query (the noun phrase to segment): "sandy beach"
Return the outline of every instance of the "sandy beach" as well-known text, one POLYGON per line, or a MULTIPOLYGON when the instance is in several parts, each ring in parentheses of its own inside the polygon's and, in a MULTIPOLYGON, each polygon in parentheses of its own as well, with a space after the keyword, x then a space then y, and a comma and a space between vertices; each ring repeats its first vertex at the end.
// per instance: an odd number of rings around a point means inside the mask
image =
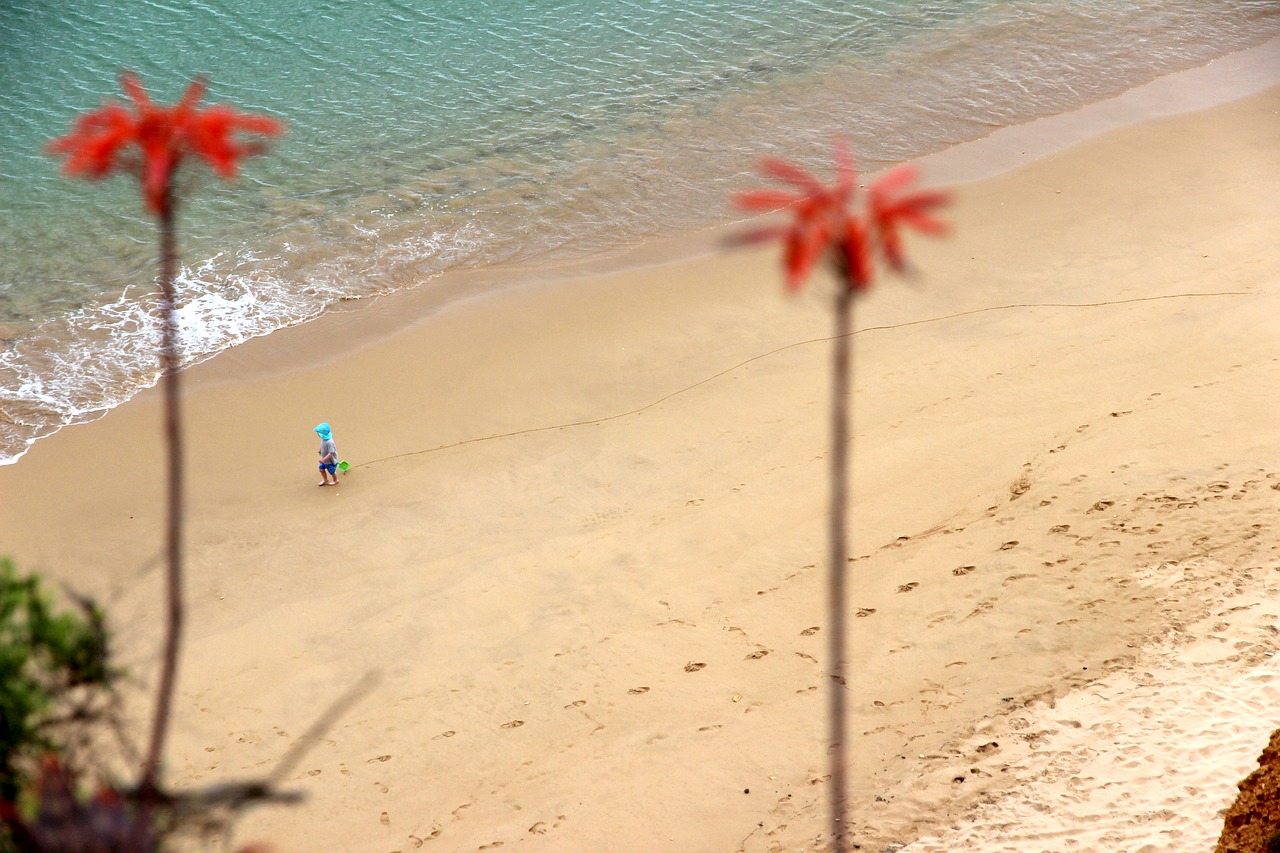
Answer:
MULTIPOLYGON (((687 247, 651 246, 611 267, 519 272, 509 289, 435 308, 423 293, 402 294, 249 342, 185 374, 189 457, 188 624, 166 776, 179 789, 268 774, 326 711, 359 684, 358 694, 289 771, 282 787, 306 794, 303 806, 257 808, 236 826, 235 841, 267 840, 280 851, 817 851, 825 838, 824 531, 831 282, 819 281, 797 298, 782 294, 775 247, 690 254, 687 247), (316 488, 314 424, 326 420, 352 469, 337 488, 316 488)), ((1278 645, 1280 450, 1273 399, 1280 382, 1280 87, 1225 104, 1116 128, 957 189, 949 240, 910 243, 915 278, 883 281, 857 308, 849 703, 852 838, 865 850, 1208 850, 1225 809, 1279 720, 1278 645)), ((0 543, 20 564, 96 597, 108 607, 138 698, 155 677, 161 625, 162 484, 158 394, 146 393, 94 423, 65 429, 0 471, 0 543)), ((451 288, 482 291, 462 276, 451 288)))

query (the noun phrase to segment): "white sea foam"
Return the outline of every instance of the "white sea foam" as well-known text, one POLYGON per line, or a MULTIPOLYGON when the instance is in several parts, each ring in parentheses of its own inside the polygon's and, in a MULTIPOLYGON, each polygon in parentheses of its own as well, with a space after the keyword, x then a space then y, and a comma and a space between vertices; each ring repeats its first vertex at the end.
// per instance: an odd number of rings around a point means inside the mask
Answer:
MULTIPOLYGON (((7 418, 0 425, 0 447, 10 451, 0 465, 16 462, 35 441, 67 425, 92 420, 159 381, 162 316, 159 294, 153 290, 132 287, 112 302, 83 309, 48 322, 0 351, 0 400, 7 418)), ((443 270, 461 263, 484 242, 476 228, 465 228, 459 234, 412 234, 393 240, 370 229, 367 250, 359 256, 324 260, 313 265, 302 288, 292 277, 274 272, 272 263, 245 250, 233 257, 219 255, 181 270, 176 282, 177 323, 182 366, 191 366, 243 342, 313 318, 337 301, 386 293, 393 288, 385 274, 403 268, 443 270)))

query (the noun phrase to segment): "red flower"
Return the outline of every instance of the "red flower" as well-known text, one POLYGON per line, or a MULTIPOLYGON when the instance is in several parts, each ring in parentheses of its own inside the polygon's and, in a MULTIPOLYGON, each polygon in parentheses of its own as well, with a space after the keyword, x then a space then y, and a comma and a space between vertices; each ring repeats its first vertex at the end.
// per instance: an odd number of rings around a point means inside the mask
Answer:
POLYGON ((150 853, 159 849, 158 835, 153 824, 153 809, 128 801, 113 789, 103 788, 87 802, 77 795, 78 780, 75 774, 53 755, 41 759, 39 774, 35 781, 36 814, 34 819, 23 818, 11 804, 0 801, 0 819, 8 829, 19 849, 42 853, 150 853))
POLYGON ((949 202, 949 195, 937 190, 899 193, 916 179, 917 171, 912 165, 901 165, 884 174, 869 190, 869 211, 871 220, 886 260, 895 271, 902 271, 905 264, 901 247, 900 227, 907 226, 928 234, 939 235, 946 232, 946 224, 930 215, 930 211, 949 202))
POLYGON ((69 134, 50 142, 49 152, 66 156, 65 173, 97 180, 119 169, 140 175, 147 207, 158 216, 168 211, 172 177, 185 158, 193 154, 203 159, 224 179, 234 178, 239 159, 265 151, 263 142, 242 142, 235 137, 239 131, 271 137, 283 131, 282 123, 262 115, 240 113, 225 104, 202 109, 196 105, 207 89, 203 80, 192 81, 182 98, 172 106, 157 105, 152 101, 134 74, 121 74, 121 87, 132 103, 132 110, 117 101, 107 100, 103 106, 82 116, 69 134))
POLYGON ((899 192, 916 177, 911 166, 900 166, 883 175, 869 190, 867 216, 850 209, 856 195, 857 174, 849 148, 842 141, 835 146, 836 182, 828 187, 803 167, 773 157, 761 160, 761 172, 793 186, 791 191, 766 189, 743 192, 734 197, 738 206, 752 211, 772 211, 789 206, 795 215, 791 225, 762 228, 748 235, 750 241, 779 238, 783 240, 787 289, 798 290, 823 254, 829 254, 840 275, 851 289, 866 290, 873 280, 873 244, 878 244, 889 266, 900 272, 904 267, 899 229, 904 226, 935 234, 945 231, 945 225, 931 216, 929 211, 946 203, 949 196, 939 191, 899 192))

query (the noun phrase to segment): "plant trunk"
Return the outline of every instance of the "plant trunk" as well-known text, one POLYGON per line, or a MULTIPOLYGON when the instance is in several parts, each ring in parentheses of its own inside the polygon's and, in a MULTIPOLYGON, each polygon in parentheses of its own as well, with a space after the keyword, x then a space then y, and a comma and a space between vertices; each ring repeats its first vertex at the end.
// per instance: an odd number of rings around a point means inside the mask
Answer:
POLYGON ((167 525, 166 548, 167 620, 160 677, 151 735, 139 788, 144 798, 155 796, 158 789, 157 777, 171 710, 176 678, 179 645, 183 620, 182 580, 183 474, 183 454, 180 412, 178 319, 175 293, 178 262, 176 244, 174 201, 168 197, 160 218, 160 234, 162 337, 160 360, 162 374, 164 409, 164 437, 167 450, 167 525))
POLYGON ((849 457, 852 311, 854 291, 842 280, 838 287, 835 306, 836 322, 833 352, 831 429, 830 484, 828 620, 829 714, 830 796, 831 828, 834 853, 845 853, 847 844, 846 721, 846 685, 845 668, 846 622, 847 521, 850 484, 849 457))

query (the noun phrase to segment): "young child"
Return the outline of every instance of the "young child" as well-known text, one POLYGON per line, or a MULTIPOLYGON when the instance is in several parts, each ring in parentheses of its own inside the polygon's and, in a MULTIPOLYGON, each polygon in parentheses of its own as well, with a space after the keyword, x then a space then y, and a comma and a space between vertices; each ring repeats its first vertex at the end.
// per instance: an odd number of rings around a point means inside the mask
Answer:
POLYGON ((328 423, 321 423, 312 430, 321 438, 319 468, 322 479, 318 486, 338 485, 338 481, 336 473, 338 462, 336 446, 332 438, 331 429, 328 423))

